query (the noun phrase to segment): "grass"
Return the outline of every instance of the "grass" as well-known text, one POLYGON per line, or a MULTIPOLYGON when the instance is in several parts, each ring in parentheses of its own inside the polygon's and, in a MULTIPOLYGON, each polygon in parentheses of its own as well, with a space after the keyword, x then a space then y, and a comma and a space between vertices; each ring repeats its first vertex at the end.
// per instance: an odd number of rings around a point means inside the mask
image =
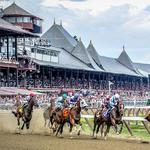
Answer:
MULTIPOLYGON (((140 122, 139 121, 137 125, 136 126, 136 122, 132 122, 134 121, 130 122, 130 127, 133 133, 133 135, 132 137, 125 126, 124 124, 123 130, 121 134, 120 136, 119 134, 119 137, 126 138, 132 138, 144 140, 150 140, 150 135, 144 127, 142 123, 140 122)), ((92 135, 92 130, 87 123, 85 119, 82 118, 83 130, 84 130, 86 134, 88 134, 92 135)), ((116 137, 116 134, 112 128, 111 129, 109 135, 114 137, 115 135, 116 137)), ((93 119, 89 119, 89 122, 93 128, 93 119)), ((149 127, 150 129, 150 124, 149 127)))

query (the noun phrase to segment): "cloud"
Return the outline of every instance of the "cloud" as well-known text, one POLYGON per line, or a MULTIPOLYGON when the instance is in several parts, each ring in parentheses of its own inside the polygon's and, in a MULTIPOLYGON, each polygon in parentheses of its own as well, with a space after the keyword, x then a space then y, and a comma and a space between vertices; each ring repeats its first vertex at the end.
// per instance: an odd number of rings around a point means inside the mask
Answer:
POLYGON ((16 0, 19 5, 24 8, 28 10, 32 13, 44 19, 43 27, 45 32, 52 24, 55 17, 56 19, 56 23, 59 23, 61 19, 63 21, 63 25, 73 36, 76 35, 79 37, 81 37, 86 46, 87 46, 90 40, 92 40, 94 45, 100 54, 107 56, 118 57, 122 50, 122 46, 125 45, 127 51, 130 57, 136 62, 140 61, 145 62, 150 59, 149 51, 150 47, 150 27, 150 0, 105 0, 87 0, 80 2, 74 2, 71 0, 34 0, 32 1, 28 0, 24 1, 20 0, 16 0))

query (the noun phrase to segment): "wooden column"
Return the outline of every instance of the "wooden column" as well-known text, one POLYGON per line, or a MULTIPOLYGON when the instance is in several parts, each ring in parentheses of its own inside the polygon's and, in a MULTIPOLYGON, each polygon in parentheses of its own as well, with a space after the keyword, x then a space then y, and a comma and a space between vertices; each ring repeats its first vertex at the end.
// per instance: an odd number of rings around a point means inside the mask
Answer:
POLYGON ((16 87, 18 87, 18 67, 16 70, 16 87))
POLYGON ((17 48, 17 37, 15 37, 15 57, 16 61, 18 61, 17 48))
POLYGON ((10 71, 8 66, 7 71, 7 78, 6 76, 7 80, 7 87, 9 87, 9 75, 10 71))
POLYGON ((9 61, 9 37, 7 35, 7 58, 9 61))
POLYGON ((66 88, 66 68, 64 71, 64 88, 66 88))
POLYGON ((44 88, 44 67, 42 67, 42 88, 44 88))

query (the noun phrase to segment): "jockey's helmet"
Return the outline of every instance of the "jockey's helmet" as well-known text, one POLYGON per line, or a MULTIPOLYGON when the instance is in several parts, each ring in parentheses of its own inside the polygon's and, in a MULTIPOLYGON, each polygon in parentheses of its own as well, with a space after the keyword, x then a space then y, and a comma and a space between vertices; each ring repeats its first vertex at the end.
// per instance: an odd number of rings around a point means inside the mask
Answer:
POLYGON ((67 94, 63 94, 62 96, 64 100, 65 99, 67 98, 67 94))
POLYGON ((74 95, 74 99, 78 99, 79 98, 79 94, 77 93, 74 95))
POLYGON ((115 96, 116 99, 119 99, 120 97, 120 95, 116 93, 115 96))
POLYGON ((111 98, 108 94, 106 97, 107 101, 108 100, 111 98))
POLYGON ((30 95, 28 96, 33 97, 37 95, 34 93, 30 93, 30 95))

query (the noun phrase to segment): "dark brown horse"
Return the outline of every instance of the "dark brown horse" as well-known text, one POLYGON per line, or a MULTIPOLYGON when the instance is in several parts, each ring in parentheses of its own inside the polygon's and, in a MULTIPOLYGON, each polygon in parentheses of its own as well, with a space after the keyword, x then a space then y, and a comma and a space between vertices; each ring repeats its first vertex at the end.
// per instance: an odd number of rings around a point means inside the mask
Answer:
POLYGON ((108 110, 104 109, 100 111, 97 112, 94 117, 94 123, 93 136, 94 138, 95 129, 96 131, 96 138, 99 131, 100 126, 102 125, 101 134, 102 137, 104 125, 108 126, 107 127, 106 130, 104 134, 105 140, 108 132, 109 134, 110 126, 114 126, 116 133, 119 134, 122 132, 123 124, 122 119, 124 108, 123 102, 121 101, 119 101, 116 107, 113 108, 110 113, 109 117, 107 117, 104 115, 107 111, 108 110), (118 125, 121 124, 120 130, 118 132, 118 128, 117 125, 118 125), (97 126, 97 130, 96 128, 97 126))
POLYGON ((53 120, 59 124, 59 125, 57 129, 56 136, 57 136, 59 132, 61 137, 62 136, 64 124, 67 122, 68 123, 70 127, 69 131, 71 136, 72 136, 72 132, 73 126, 78 125, 80 126, 77 134, 80 135, 81 127, 82 129, 81 116, 81 110, 83 109, 87 110, 87 105, 84 99, 79 99, 74 107, 73 107, 69 109, 70 108, 66 108, 58 112, 60 117, 58 120, 58 118, 53 120))
POLYGON ((23 122, 23 124, 21 128, 23 130, 25 124, 26 124, 26 128, 29 129, 30 125, 30 120, 31 122, 32 116, 33 106, 37 106, 38 108, 37 100, 36 102, 36 97, 34 96, 35 97, 31 97, 28 103, 23 105, 23 106, 18 109, 17 110, 16 114, 15 112, 11 112, 15 115, 16 118, 17 116, 18 127, 20 130, 20 118, 22 118, 23 122))

